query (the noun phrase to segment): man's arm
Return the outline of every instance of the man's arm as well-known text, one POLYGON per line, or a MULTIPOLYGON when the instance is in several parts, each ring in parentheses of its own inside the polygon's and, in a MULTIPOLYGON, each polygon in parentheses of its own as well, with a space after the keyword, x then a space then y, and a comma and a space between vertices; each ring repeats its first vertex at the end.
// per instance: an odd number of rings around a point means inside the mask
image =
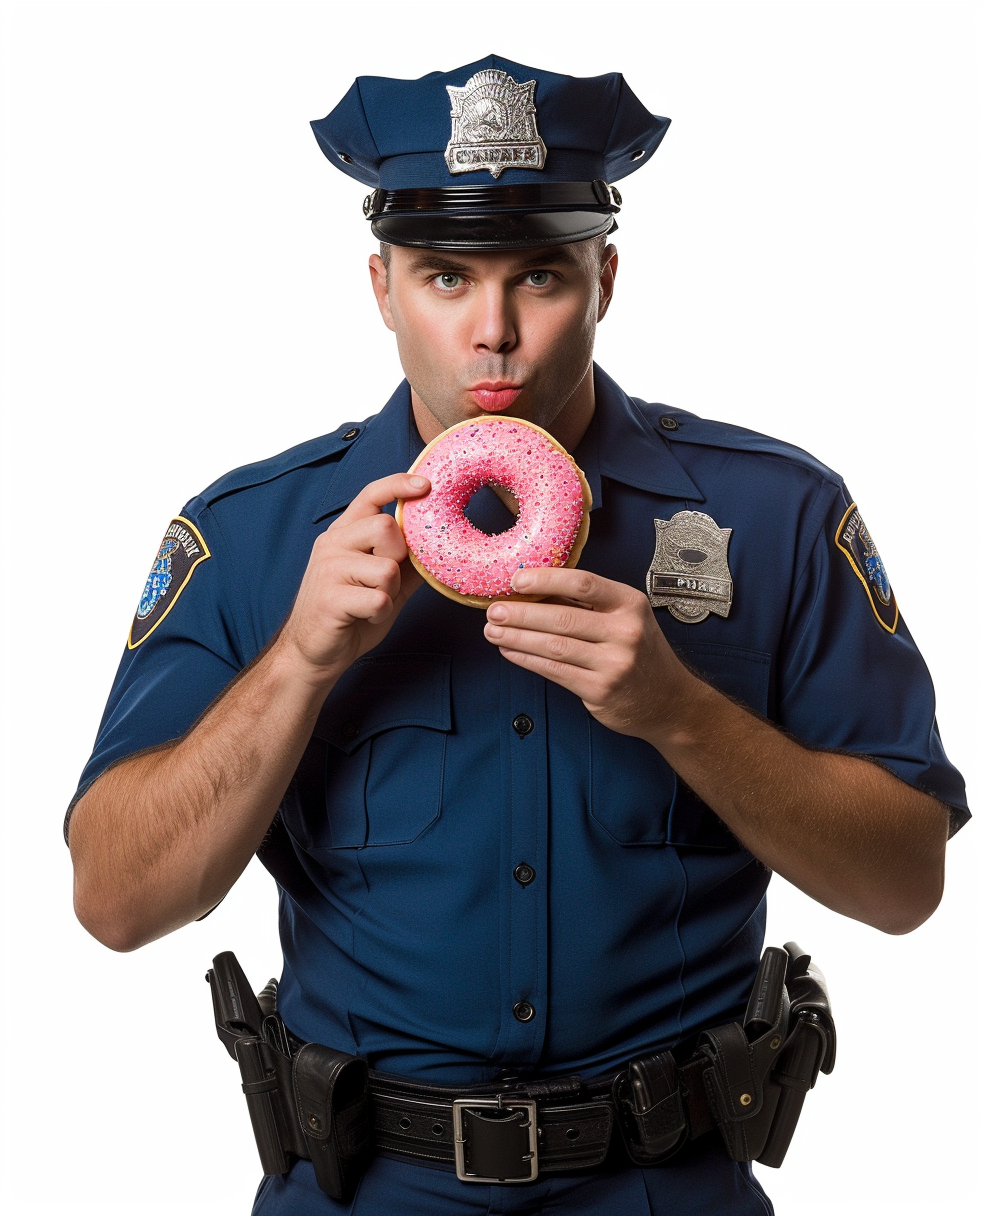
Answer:
POLYGON ((853 755, 807 749, 693 675, 675 656, 641 592, 583 570, 522 570, 513 578, 514 589, 523 593, 552 595, 575 603, 501 603, 489 607, 486 634, 508 659, 556 682, 578 695, 592 714, 608 728, 649 741, 756 857, 827 907, 891 933, 908 933, 936 909, 942 894, 948 812, 941 802, 911 787, 874 762, 853 755))
POLYGON ((416 497, 427 491, 428 481, 401 473, 369 485, 315 543, 294 607, 283 628, 258 659, 236 678, 184 737, 166 746, 124 760, 100 776, 75 806, 70 823, 69 842, 73 861, 75 910, 82 924, 103 943, 117 950, 132 950, 204 914, 226 894, 261 843, 311 735, 322 704, 341 673, 385 636, 403 605, 422 580, 406 558, 407 548, 395 520, 380 509, 398 497, 416 497))

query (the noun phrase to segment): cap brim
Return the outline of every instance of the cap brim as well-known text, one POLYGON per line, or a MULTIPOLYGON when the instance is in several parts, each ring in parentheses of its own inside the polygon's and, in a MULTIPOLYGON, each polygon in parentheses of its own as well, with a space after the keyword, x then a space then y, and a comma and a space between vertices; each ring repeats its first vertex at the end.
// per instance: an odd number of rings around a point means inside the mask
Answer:
POLYGON ((472 215, 443 212, 378 215, 371 222, 372 232, 377 239, 388 244, 409 247, 470 250, 513 249, 570 243, 585 240, 613 231, 616 225, 613 213, 582 211, 504 212, 472 215))

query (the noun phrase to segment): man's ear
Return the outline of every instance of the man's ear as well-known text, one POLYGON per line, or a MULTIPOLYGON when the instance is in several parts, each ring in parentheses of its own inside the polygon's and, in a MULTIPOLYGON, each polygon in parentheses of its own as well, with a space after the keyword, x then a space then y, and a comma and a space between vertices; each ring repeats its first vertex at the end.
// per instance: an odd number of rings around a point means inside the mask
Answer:
POLYGON ((608 244, 603 251, 599 286, 600 296, 598 318, 599 322, 604 318, 612 300, 618 263, 618 251, 614 245, 608 244))
POLYGON ((395 327, 391 312, 388 290, 388 274, 386 266, 378 254, 372 254, 369 259, 369 268, 372 286, 382 318, 388 329, 395 332, 395 327))

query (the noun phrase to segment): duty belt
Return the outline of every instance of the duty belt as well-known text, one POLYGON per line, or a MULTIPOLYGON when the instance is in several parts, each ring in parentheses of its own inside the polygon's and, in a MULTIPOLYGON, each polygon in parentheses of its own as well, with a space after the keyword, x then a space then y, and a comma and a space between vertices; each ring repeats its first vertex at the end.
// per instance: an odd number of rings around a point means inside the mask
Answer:
POLYGON ((273 979, 256 998, 232 952, 218 954, 209 973, 218 1036, 238 1063, 264 1173, 286 1174, 296 1157, 311 1159, 319 1186, 336 1200, 349 1197, 374 1150, 453 1169, 463 1183, 526 1184, 544 1173, 595 1168, 606 1159, 617 1126, 630 1160, 641 1166, 674 1162, 689 1142, 716 1128, 731 1159, 778 1167, 783 1162, 805 1098, 820 1071, 829 1073, 834 1065, 835 1032, 823 976, 794 942, 782 948, 768 947, 762 956, 744 1021, 709 1029, 679 1048, 646 1055, 605 1076, 584 1081, 577 1075, 536 1079, 505 1076, 486 1085, 438 1087, 371 1070, 364 1059, 315 1043, 304 1043, 289 1033, 277 1011, 277 984, 273 979))
MULTIPOLYGON (((373 1138, 377 1150, 453 1167, 461 1181, 485 1183, 533 1182, 539 1174, 592 1168, 602 1164, 608 1153, 622 1098, 617 1095, 626 1078, 628 1068, 585 1083, 578 1075, 525 1081, 510 1077, 495 1085, 468 1087, 422 1085, 374 1071, 368 1075, 373 1111, 373 1138)), ((670 1130, 680 1132, 680 1140, 694 1139, 716 1126, 709 1109, 703 1079, 705 1060, 697 1059, 678 1068, 678 1085, 689 1116, 684 1130, 672 1124, 670 1130)))

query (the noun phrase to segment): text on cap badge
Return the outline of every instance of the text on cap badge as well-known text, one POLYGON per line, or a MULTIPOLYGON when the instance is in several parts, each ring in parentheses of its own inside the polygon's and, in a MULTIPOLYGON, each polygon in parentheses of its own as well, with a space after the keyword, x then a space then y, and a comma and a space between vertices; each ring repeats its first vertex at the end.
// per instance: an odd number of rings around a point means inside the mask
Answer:
POLYGON ((684 623, 699 623, 712 612, 726 619, 731 607, 733 587, 728 561, 728 548, 733 529, 719 527, 711 517, 699 511, 677 512, 669 521, 655 519, 656 539, 655 553, 646 577, 647 593, 652 607, 667 607, 675 618, 684 623))
POLYGON ((508 73, 498 69, 485 69, 474 74, 463 87, 446 86, 451 102, 452 133, 444 155, 449 170, 453 175, 487 169, 497 179, 506 168, 543 169, 547 149, 538 132, 534 99, 537 80, 517 84, 508 73))

